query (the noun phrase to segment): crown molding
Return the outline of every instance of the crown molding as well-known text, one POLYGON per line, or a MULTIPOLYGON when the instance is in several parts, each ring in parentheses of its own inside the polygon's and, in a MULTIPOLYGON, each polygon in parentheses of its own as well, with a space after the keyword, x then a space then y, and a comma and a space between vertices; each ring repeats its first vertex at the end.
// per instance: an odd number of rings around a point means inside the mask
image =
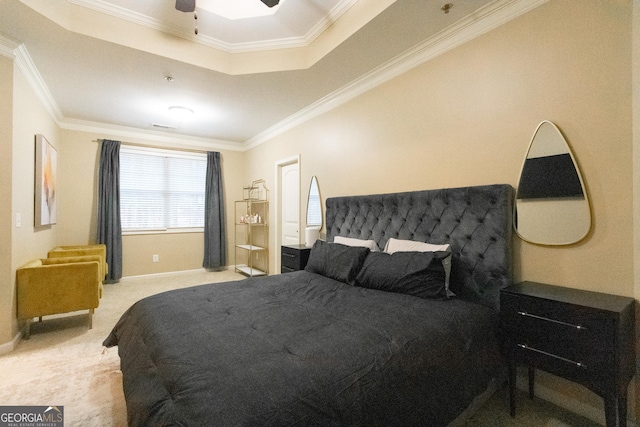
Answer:
POLYGON ((16 55, 15 54, 15 50, 20 46, 20 42, 17 41, 1 33, 0 34, 0 55, 7 57, 11 59, 15 59, 16 55))
POLYGON ((114 137, 132 138, 138 140, 147 140, 173 147, 195 148, 204 150, 221 149, 235 151, 244 151, 242 144, 230 141, 208 138, 203 138, 186 135, 142 129, 74 119, 65 118, 41 76, 25 46, 0 33, 0 54, 12 58, 22 74, 58 127, 63 129, 102 134, 114 137))
POLYGON ((175 148, 196 149, 207 151, 214 149, 233 151, 246 151, 242 144, 218 139, 197 137, 175 133, 171 133, 102 123, 75 119, 64 119, 59 122, 60 128, 70 130, 128 139, 148 141, 161 148, 175 148))
POLYGON ((167 25, 161 21, 102 0, 67 0, 69 3, 133 23, 143 26, 197 43, 228 53, 243 53, 293 48, 307 47, 349 9, 355 4, 358 0, 344 0, 340 2, 331 10, 327 16, 320 21, 303 36, 243 43, 228 43, 205 34, 194 35, 192 31, 185 31, 174 26, 167 25))
POLYGON ((268 129, 245 141, 246 148, 251 149, 307 121, 333 109, 380 85, 434 58, 484 34, 548 2, 550 0, 496 0, 480 9, 471 16, 462 19, 455 24, 436 34, 413 48, 408 50, 339 89, 331 93, 268 129))
POLYGON ((15 59, 15 63, 29 84, 36 93, 42 103, 58 126, 59 126, 64 117, 55 100, 45 83, 24 44, 22 44, 14 49, 15 59))

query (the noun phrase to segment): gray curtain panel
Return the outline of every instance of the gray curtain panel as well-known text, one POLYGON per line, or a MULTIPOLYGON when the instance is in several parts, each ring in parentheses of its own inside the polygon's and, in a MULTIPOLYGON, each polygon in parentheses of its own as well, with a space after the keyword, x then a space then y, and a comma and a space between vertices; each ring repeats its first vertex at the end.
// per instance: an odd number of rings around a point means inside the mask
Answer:
POLYGON ((222 180, 222 172, 220 156, 220 152, 207 152, 207 164, 205 198, 204 250, 203 268, 211 270, 222 270, 226 265, 226 239, 224 202, 222 180))
POLYGON ((98 242, 106 245, 107 251, 108 274, 104 283, 117 283, 122 276, 122 234, 120 212, 120 167, 119 156, 121 143, 119 141, 103 140, 101 145, 98 198, 98 242))

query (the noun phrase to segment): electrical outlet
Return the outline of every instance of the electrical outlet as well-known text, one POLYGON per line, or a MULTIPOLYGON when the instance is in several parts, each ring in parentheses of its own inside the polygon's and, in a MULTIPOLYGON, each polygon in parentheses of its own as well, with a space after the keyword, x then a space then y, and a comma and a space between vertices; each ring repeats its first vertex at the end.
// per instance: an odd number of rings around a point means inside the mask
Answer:
POLYGON ((159 262, 159 255, 155 254, 152 257, 153 262, 155 263, 159 262))
POLYGON ((21 215, 20 213, 16 213, 15 221, 16 225, 16 228, 20 228, 21 226, 21 215))

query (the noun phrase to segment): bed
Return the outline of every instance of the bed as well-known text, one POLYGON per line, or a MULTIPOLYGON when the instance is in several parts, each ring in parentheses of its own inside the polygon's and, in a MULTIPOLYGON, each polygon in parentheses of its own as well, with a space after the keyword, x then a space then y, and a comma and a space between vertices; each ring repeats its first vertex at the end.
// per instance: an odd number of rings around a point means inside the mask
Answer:
POLYGON ((219 284, 209 284, 162 293, 137 302, 125 312, 103 344, 108 347, 118 345, 129 424, 133 426, 446 426, 457 418, 503 369, 497 338, 497 313, 500 289, 511 283, 511 206, 514 192, 508 184, 334 198, 326 200, 326 240, 314 244, 306 270, 219 284), (422 243, 436 245, 435 249, 420 247, 422 243))

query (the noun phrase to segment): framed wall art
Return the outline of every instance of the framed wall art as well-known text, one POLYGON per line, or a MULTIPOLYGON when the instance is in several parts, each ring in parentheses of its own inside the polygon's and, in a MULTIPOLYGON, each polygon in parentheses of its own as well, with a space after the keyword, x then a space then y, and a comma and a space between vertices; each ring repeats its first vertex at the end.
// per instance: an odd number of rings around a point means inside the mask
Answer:
POLYGON ((39 134, 35 136, 35 226, 38 227, 51 225, 56 223, 56 216, 57 182, 56 176, 57 168, 57 152, 51 143, 42 135, 39 134))

